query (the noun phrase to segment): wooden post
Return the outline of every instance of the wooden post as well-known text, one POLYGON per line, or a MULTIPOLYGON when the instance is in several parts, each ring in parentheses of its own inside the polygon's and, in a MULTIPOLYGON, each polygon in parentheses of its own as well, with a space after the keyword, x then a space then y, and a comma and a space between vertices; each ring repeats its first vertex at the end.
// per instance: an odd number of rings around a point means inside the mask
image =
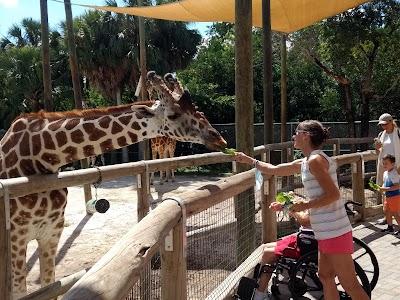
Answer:
POLYGON ((280 101, 281 107, 281 143, 285 142, 287 139, 286 131, 287 115, 287 55, 286 38, 286 34, 282 34, 281 37, 281 88, 280 86, 281 93, 281 97, 280 101))
POLYGON ((44 103, 44 109, 47 111, 53 111, 53 107, 51 91, 51 72, 50 61, 49 38, 48 15, 47 0, 40 0, 41 20, 41 27, 42 57, 43 75, 44 95, 43 93, 44 103))
POLYGON ((351 164, 352 174, 352 183, 353 197, 353 201, 359 202, 363 205, 360 207, 356 206, 354 209, 358 211, 361 215, 361 220, 364 220, 365 214, 365 204, 364 183, 364 179, 365 175, 364 168, 364 161, 362 157, 362 155, 360 155, 360 159, 355 162, 351 164))
MULTIPOLYGON (((288 162, 292 162, 294 159, 294 147, 293 145, 289 148, 287 148, 287 160, 288 162)), ((288 177, 288 186, 289 190, 293 190, 294 188, 294 176, 292 175, 288 177)))
MULTIPOLYGON (((253 69, 252 46, 252 1, 244 0, 235 0, 235 92, 236 96, 235 107, 236 123, 235 127, 236 137, 236 146, 238 150, 252 156, 254 152, 254 135, 253 92, 253 69)), ((235 210, 237 221, 237 262, 240 263, 246 259, 252 252, 255 246, 255 208, 254 189, 252 188, 240 194, 235 199, 235 210)), ((238 173, 248 170, 249 166, 242 164, 238 164, 237 169, 238 173)))
MULTIPOLYGON (((146 171, 142 173, 137 175, 137 219, 138 223, 147 215, 150 209, 149 196, 149 173, 146 169, 146 171)), ((142 269, 144 270, 140 274, 140 286, 139 284, 140 292, 140 300, 150 299, 151 295, 151 280, 148 280, 148 278, 151 278, 151 263, 142 269)))
POLYGON ((0 197, 0 299, 11 300, 12 293, 11 292, 11 278, 12 274, 11 267, 11 257, 10 234, 10 213, 9 196, 1 183, 0 188, 3 188, 4 193, 5 197, 0 197))
POLYGON ((150 208, 149 197, 149 173, 150 172, 146 171, 137 175, 137 198, 138 196, 137 205, 137 220, 138 222, 144 218, 148 213, 150 208))
POLYGON ((277 237, 277 230, 276 213, 269 209, 270 204, 275 201, 276 189, 276 180, 275 176, 272 176, 265 181, 264 182, 262 208, 262 242, 265 243, 276 241, 277 237))
POLYGON ((263 91, 264 113, 264 144, 272 144, 274 140, 273 137, 273 102, 272 69, 272 54, 271 13, 271 9, 270 0, 262 0, 262 14, 263 36, 263 91))
POLYGON ((333 156, 337 156, 340 155, 340 142, 338 138, 335 143, 333 145, 333 156))
POLYGON ((186 215, 183 208, 182 213, 182 217, 176 226, 170 232, 162 244, 161 249, 161 295, 163 300, 173 300, 177 299, 182 300, 187 300, 187 280, 186 275, 187 271, 186 256, 186 215))

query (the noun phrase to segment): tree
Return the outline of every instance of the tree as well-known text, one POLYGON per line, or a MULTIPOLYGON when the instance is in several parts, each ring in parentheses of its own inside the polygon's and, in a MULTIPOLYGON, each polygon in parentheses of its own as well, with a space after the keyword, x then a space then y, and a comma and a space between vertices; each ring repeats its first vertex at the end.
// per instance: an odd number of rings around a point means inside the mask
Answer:
MULTIPOLYGON (((371 2, 333 17, 310 28, 293 35, 293 41, 294 47, 302 47, 311 59, 324 73, 335 81, 340 88, 340 95, 343 100, 342 107, 348 122, 354 124, 354 119, 361 118, 361 136, 368 136, 371 105, 375 100, 382 99, 388 92, 398 88, 398 75, 395 75, 395 70, 398 66, 398 50, 393 48, 392 45, 398 43, 400 20, 400 2, 393 0, 383 0, 371 2), (393 61, 394 64, 385 70, 380 67, 382 61, 393 61), (385 83, 377 80, 382 76, 393 79, 385 83)), ((349 136, 355 136, 355 128, 350 126, 349 136)))

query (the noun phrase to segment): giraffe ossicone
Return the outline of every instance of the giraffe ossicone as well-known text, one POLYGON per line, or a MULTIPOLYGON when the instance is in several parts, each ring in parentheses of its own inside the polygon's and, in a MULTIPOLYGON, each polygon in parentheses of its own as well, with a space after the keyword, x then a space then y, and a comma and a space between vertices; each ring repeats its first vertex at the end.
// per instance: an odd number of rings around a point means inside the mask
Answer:
MULTIPOLYGON (((24 114, 16 118, 0 142, 0 179, 40 174, 57 173, 60 168, 68 163, 123 147, 147 139, 160 136, 167 136, 180 141, 200 143, 212 150, 220 150, 226 148, 226 142, 222 137, 210 124, 203 113, 197 111, 191 100, 190 92, 184 91, 180 94, 170 90, 162 79, 153 72, 149 72, 148 81, 157 92, 160 100, 98 109, 76 110, 65 112, 44 112, 24 114)), ((42 287, 55 281, 55 261, 57 248, 64 224, 64 214, 67 198, 67 188, 43 192, 10 199, 12 281, 13 297, 16 299, 26 294, 26 277, 27 273, 26 252, 28 242, 35 239, 39 242, 40 279, 42 287)))

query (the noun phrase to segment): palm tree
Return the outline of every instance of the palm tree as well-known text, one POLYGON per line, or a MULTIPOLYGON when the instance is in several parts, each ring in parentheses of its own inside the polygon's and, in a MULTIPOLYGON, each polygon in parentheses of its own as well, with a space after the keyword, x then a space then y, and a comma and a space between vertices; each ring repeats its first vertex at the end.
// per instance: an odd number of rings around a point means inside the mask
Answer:
MULTIPOLYGON (((95 11, 89 11, 76 20, 77 44, 77 51, 80 64, 80 68, 91 84, 113 103, 115 103, 124 87, 132 77, 132 70, 137 60, 137 42, 136 27, 132 25, 128 26, 126 17, 122 15, 112 13, 95 11)), ((109 5, 116 5, 116 2, 108 2, 109 5)))

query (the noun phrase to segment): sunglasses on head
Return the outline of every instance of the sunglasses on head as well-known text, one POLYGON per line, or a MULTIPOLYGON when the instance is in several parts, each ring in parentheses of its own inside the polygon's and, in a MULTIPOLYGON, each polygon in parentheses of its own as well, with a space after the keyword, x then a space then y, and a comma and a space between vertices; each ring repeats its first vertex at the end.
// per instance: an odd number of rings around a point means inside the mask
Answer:
POLYGON ((295 133, 295 135, 299 135, 301 133, 309 134, 309 132, 304 130, 296 130, 295 133))

